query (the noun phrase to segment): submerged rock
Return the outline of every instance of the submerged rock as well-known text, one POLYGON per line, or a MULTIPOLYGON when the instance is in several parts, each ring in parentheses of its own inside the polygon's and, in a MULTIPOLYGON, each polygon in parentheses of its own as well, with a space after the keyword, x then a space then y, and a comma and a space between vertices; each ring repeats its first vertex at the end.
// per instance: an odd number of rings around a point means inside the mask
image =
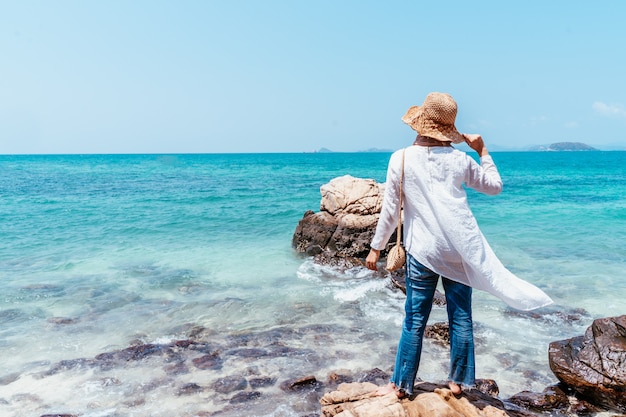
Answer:
POLYGON ((213 370, 221 369, 223 363, 223 359, 219 355, 218 353, 211 353, 213 354, 208 354, 192 360, 193 365, 202 370, 212 369, 213 370))
POLYGON ((261 392, 257 391, 241 391, 243 392, 239 392, 232 397, 229 401, 232 404, 244 403, 250 401, 257 399, 262 396, 261 392))
POLYGON ((227 394, 236 391, 241 391, 245 389, 249 385, 246 379, 240 376, 232 375, 234 376, 229 376, 220 378, 211 385, 211 388, 217 392, 227 394))

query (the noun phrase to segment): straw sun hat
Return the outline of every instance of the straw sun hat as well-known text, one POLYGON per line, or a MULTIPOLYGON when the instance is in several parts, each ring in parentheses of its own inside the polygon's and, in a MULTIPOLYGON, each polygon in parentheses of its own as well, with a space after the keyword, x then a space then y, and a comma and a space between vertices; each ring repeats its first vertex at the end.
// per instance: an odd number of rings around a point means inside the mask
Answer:
POLYGON ((454 124, 457 112, 457 105, 454 99, 447 93, 432 92, 428 94, 421 106, 411 106, 401 120, 422 136, 430 137, 441 141, 457 143, 464 142, 464 138, 457 130, 454 124))

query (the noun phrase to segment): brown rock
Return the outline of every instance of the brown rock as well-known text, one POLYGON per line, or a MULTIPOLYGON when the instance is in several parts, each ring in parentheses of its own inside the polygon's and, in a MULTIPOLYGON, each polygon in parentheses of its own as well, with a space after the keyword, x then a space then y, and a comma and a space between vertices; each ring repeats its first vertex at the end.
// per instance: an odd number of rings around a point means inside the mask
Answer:
POLYGON ((342 383, 346 383, 353 382, 353 377, 350 372, 346 370, 336 371, 331 372, 328 376, 328 384, 336 386, 342 383))
MULTIPOLYGON (((297 252, 311 256, 319 255, 328 252, 330 257, 343 258, 347 257, 364 259, 369 251, 369 244, 374 235, 380 212, 384 195, 384 184, 378 184, 374 180, 343 176, 334 179, 320 188, 322 196, 319 212, 307 211, 297 226, 292 239, 292 246, 297 252)), ((315 260, 325 264, 329 257, 323 257, 315 260)), ((395 232, 389 242, 395 242, 395 232)), ((382 251, 382 257, 386 256, 386 251, 382 251)))
POLYGON ((507 400, 512 403, 534 411, 547 412, 555 410, 567 408, 569 405, 569 401, 567 395, 557 386, 551 386, 553 387, 548 387, 541 393, 537 393, 526 391, 520 392, 507 400))
POLYGON ((477 390, 491 397, 497 397, 499 394, 499 388, 495 380, 491 379, 477 379, 475 382, 477 390))
POLYGON ((490 398, 474 389, 475 393, 464 393, 458 397, 453 396, 449 389, 428 383, 421 383, 417 386, 414 397, 410 399, 406 398, 401 400, 393 393, 383 396, 372 396, 377 386, 370 383, 350 383, 339 385, 337 390, 325 394, 320 401, 322 408, 322 417, 378 417, 382 416, 395 417, 509 417, 502 402, 496 399, 490 398))
POLYGON ((292 239, 292 245, 297 252, 312 256, 322 252, 326 248, 338 225, 338 221, 334 216, 327 212, 321 212, 315 213, 311 211, 307 211, 297 226, 292 239))
POLYGON ((257 391, 241 391, 234 395, 229 401, 232 404, 244 403, 250 401, 257 399, 261 397, 261 393, 257 391))
POLYGON ((210 387, 217 392, 226 394, 235 391, 240 391, 246 389, 248 383, 246 379, 242 377, 238 376, 227 376, 229 377, 220 378, 213 383, 210 387))
POLYGON ((549 347, 549 360, 551 369, 557 378, 575 391, 584 399, 597 405, 622 412, 626 411, 626 354, 626 315, 617 317, 598 319, 587 329, 585 335, 566 340, 552 342, 549 347))
POLYGON ((218 353, 211 353, 198 358, 193 359, 192 362, 196 367, 203 370, 210 369, 221 369, 223 361, 220 357, 218 353))
MULTIPOLYGON (((570 406, 568 410, 570 414, 573 414, 577 416, 587 416, 594 415, 602 411, 601 409, 591 404, 586 401, 577 399, 570 406)), ((619 417, 618 415, 613 417, 619 417)), ((626 417, 626 415, 622 416, 626 417)))
POLYGON ((320 187, 322 198, 320 206, 320 211, 326 211, 333 215, 355 214, 362 215, 367 215, 380 213, 384 192, 384 184, 378 184, 374 179, 362 179, 347 175, 333 179, 320 187))
POLYGON ((447 322, 438 322, 431 325, 426 325, 424 332, 424 336, 429 339, 431 339, 435 342, 439 344, 447 346, 450 342, 449 330, 449 326, 447 322))
POLYGON ((311 375, 291 380, 284 381, 280 386, 283 391, 297 391, 308 388, 313 388, 317 386, 318 382, 315 376, 311 375))

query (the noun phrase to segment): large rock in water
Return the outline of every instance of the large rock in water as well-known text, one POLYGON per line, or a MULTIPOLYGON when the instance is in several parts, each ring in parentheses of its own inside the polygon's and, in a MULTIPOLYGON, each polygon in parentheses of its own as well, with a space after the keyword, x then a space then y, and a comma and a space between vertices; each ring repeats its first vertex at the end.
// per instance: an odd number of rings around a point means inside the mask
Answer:
MULTIPOLYGON (((332 180, 319 188, 322 196, 319 212, 307 211, 298 225, 293 236, 292 245, 297 252, 312 256, 324 254, 319 259, 362 259, 366 257, 369 250, 369 244, 374 235, 382 205, 384 194, 384 184, 379 184, 375 180, 357 178, 347 175, 332 180)), ((389 247, 394 244, 396 238, 394 233, 389 242, 389 247)), ((386 249, 381 256, 386 255, 386 249)))
POLYGON ((622 412, 626 412, 626 315, 617 317, 598 319, 587 329, 585 335, 566 340, 552 342, 549 347, 549 360, 551 369, 557 378, 592 403, 622 412))

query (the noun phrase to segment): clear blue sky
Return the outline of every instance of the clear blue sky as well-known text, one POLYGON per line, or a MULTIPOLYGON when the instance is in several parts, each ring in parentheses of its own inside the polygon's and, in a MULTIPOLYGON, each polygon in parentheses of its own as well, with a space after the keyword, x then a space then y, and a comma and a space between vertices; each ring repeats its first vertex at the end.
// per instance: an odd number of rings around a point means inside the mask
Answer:
POLYGON ((0 153, 142 153, 303 152, 325 147, 337 151, 356 151, 372 148, 395 149, 412 143, 413 132, 399 120, 409 106, 421 103, 430 90, 451 93, 459 103, 457 126, 461 132, 481 133, 489 145, 496 147, 518 147, 564 141, 584 142, 596 147, 626 146, 626 1, 386 1, 327 0, 315 1, 239 0, 173 1, 59 1, 0 0, 0 153))

